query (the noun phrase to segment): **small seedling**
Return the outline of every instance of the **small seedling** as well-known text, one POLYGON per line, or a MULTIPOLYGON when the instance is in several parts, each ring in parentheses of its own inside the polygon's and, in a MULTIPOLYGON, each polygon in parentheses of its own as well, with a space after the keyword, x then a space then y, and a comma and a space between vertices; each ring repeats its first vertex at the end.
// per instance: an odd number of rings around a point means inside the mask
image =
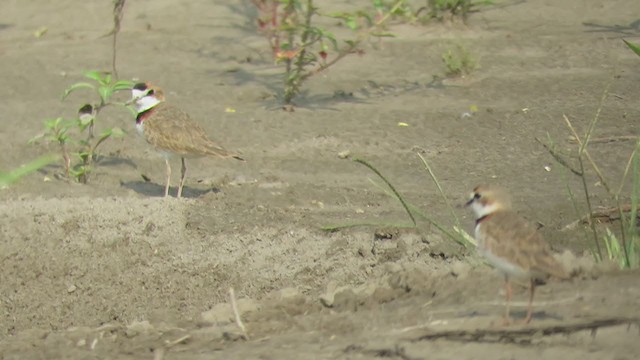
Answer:
MULTIPOLYGON (((251 0, 258 10, 259 15, 257 22, 260 32, 266 37, 277 64, 283 64, 285 69, 283 99, 286 109, 292 109, 292 101, 298 95, 305 80, 331 67, 349 54, 363 54, 361 44, 366 40, 372 37, 380 38, 392 35, 383 31, 382 26, 390 17, 395 7, 385 14, 376 18, 363 11, 359 11, 352 13, 332 13, 325 16, 341 20, 355 34, 353 38, 339 42, 335 35, 324 28, 316 25, 315 17, 323 16, 312 0, 251 0)), ((397 1, 395 6, 400 6, 404 1, 397 1)))
POLYGON ((455 48, 449 48, 446 52, 442 54, 442 60, 445 66, 445 75, 449 77, 459 77, 468 75, 478 67, 476 60, 471 55, 469 51, 461 45, 456 45, 455 48))
POLYGON ((123 137, 124 131, 117 127, 104 129, 96 137, 95 132, 96 124, 100 111, 107 106, 116 105, 125 108, 125 104, 112 101, 112 96, 119 91, 132 89, 133 81, 114 81, 109 73, 93 71, 84 73, 85 78, 92 80, 96 83, 84 82, 76 83, 66 89, 62 98, 63 100, 76 90, 84 88, 93 90, 100 100, 94 104, 86 104, 80 107, 77 118, 73 119, 65 119, 61 117, 45 120, 44 125, 45 131, 29 141, 34 142, 42 139, 58 144, 63 158, 66 177, 72 176, 82 183, 88 183, 88 175, 96 158, 96 153, 98 146, 111 137, 123 137), (78 161, 72 164, 72 159, 77 157, 78 161))

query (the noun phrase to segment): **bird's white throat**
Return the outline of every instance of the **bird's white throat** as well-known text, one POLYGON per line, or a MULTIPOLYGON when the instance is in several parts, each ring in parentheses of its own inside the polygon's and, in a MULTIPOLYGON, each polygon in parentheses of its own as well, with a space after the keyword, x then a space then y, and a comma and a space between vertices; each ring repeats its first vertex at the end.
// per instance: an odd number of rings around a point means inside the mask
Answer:
MULTIPOLYGON (((137 112, 140 113, 150 109, 159 104, 162 101, 151 95, 147 95, 142 97, 135 100, 137 108, 137 112)), ((134 99, 135 97, 135 93, 133 93, 134 99)), ((138 90, 133 90, 134 92, 138 90)))
POLYGON ((476 219, 479 219, 483 217, 491 214, 500 209, 500 207, 499 203, 495 202, 490 203, 485 205, 478 201, 474 201, 471 205, 472 210, 475 214, 476 215, 476 219))
POLYGON ((148 90, 144 91, 142 90, 138 90, 134 88, 135 89, 131 89, 132 95, 132 99, 135 100, 141 98, 147 94, 148 90))

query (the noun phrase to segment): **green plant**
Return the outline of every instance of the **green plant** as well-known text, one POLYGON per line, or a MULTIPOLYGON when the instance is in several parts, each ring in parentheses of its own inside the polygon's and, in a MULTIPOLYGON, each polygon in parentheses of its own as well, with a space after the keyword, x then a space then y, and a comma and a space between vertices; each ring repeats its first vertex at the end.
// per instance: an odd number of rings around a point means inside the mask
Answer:
POLYGON ((635 247, 640 245, 637 240, 629 242, 629 245, 626 249, 623 244, 607 226, 606 232, 603 238, 608 259, 616 262, 620 268, 634 268, 640 265, 640 249, 635 247), (626 254, 628 253, 629 258, 627 264, 626 254))
MULTIPOLYGON (((292 109, 292 101, 300 93, 303 83, 309 78, 329 68, 348 55, 362 53, 361 44, 366 40, 372 37, 380 38, 392 35, 383 31, 382 26, 389 18, 393 9, 388 13, 375 19, 365 11, 357 11, 353 13, 334 13, 323 15, 329 17, 339 19, 355 34, 354 38, 344 40, 341 44, 334 34, 322 27, 316 25, 315 17, 323 16, 312 0, 251 0, 258 10, 259 16, 257 20, 260 32, 264 34, 268 41, 276 63, 285 65, 283 100, 286 109, 292 109)), ((397 1, 397 7, 404 2, 397 1)))
POLYGON ((458 44, 453 48, 449 48, 446 52, 442 54, 442 60, 445 66, 445 75, 451 77, 465 76, 469 74, 478 67, 476 60, 471 55, 469 51, 463 46, 458 44))
POLYGON ((9 185, 18 181, 25 176, 40 169, 54 161, 55 161, 56 157, 52 155, 45 155, 28 163, 17 168, 9 172, 4 172, 0 171, 0 189, 9 186, 9 185))
MULTIPOLYGON (((405 22, 427 24, 434 21, 442 22, 460 19, 465 23, 471 13, 480 11, 480 7, 485 6, 493 5, 495 1, 489 0, 481 0, 477 1, 467 0, 426 0, 424 5, 415 10, 409 2, 405 0, 392 14, 394 18, 398 18, 405 22)), ((390 9, 392 1, 384 0, 373 0, 375 8, 381 10, 390 9)))
POLYGON ((64 163, 66 177, 72 176, 82 183, 88 183, 88 175, 92 168, 92 164, 96 157, 97 148, 105 141, 110 138, 123 136, 124 131, 117 127, 103 129, 96 137, 95 132, 96 123, 101 110, 110 105, 125 107, 126 104, 112 101, 112 96, 119 91, 132 89, 133 81, 114 81, 110 73, 94 71, 84 73, 85 77, 96 82, 78 82, 67 88, 62 96, 62 100, 66 99, 70 94, 79 89, 90 89, 96 94, 99 100, 93 104, 86 104, 79 108, 77 119, 65 119, 61 117, 44 120, 44 132, 31 139, 31 143, 36 142, 41 139, 58 144, 64 163), (72 165, 72 158, 77 158, 78 162, 72 165))
POLYGON ((635 53, 639 56, 640 56, 640 44, 637 44, 629 42, 623 39, 623 42, 635 53))
POLYGON ((329 231, 335 231, 343 228, 347 228, 359 226, 380 226, 402 228, 417 228, 417 222, 416 217, 427 222, 435 227, 447 237, 467 249, 475 248, 475 240, 467 233, 463 230, 461 225, 438 180, 425 158, 418 154, 420 158, 448 208, 454 220, 453 231, 449 231, 447 226, 440 224, 417 207, 407 202, 387 178, 376 168, 366 160, 355 158, 351 160, 366 167, 379 177, 385 184, 387 189, 372 181, 378 187, 389 196, 394 198, 399 201, 411 221, 411 224, 391 224, 369 223, 365 222, 361 223, 346 224, 325 226, 322 230, 329 231))
MULTIPOLYGON (((618 187, 614 189, 610 184, 588 150, 588 146, 593 136, 604 103, 607 99, 611 82, 605 88, 599 106, 584 135, 580 136, 567 116, 562 117, 576 144, 576 154, 574 160, 564 154, 560 153, 549 135, 546 143, 536 138, 550 153, 554 159, 572 173, 580 178, 587 211, 586 220, 590 229, 594 245, 592 252, 597 261, 605 260, 605 256, 601 242, 604 242, 607 257, 617 261, 624 268, 637 267, 640 248, 640 238, 637 225, 640 194, 640 139, 636 139, 636 144, 628 159, 618 187), (609 196, 611 201, 614 205, 613 211, 619 216, 619 240, 607 227, 606 235, 600 237, 595 219, 595 213, 591 200, 592 196, 586 171, 587 165, 591 167, 602 186, 609 196), (625 205, 623 191, 630 173, 632 177, 630 194, 625 198, 629 198, 630 203, 625 205)), ((580 218, 579 209, 573 193, 568 185, 569 194, 580 218)))
POLYGON ((391 0, 373 0, 373 5, 379 17, 384 16, 384 14, 390 14, 393 19, 399 19, 404 22, 413 23, 417 22, 418 18, 417 16, 417 12, 413 10, 413 8, 410 3, 406 0, 401 1, 391 0))
POLYGON ((489 5, 493 3, 492 1, 486 1, 458 0, 428 0, 426 5, 427 17, 429 19, 435 19, 439 21, 449 20, 450 21, 457 17, 461 18, 465 23, 469 15, 472 11, 476 11, 476 7, 480 5, 489 5))

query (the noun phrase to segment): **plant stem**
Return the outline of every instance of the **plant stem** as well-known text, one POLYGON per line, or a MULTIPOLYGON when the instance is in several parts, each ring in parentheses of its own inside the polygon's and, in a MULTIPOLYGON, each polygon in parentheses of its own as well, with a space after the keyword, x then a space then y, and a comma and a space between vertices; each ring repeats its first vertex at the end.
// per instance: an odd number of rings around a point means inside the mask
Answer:
POLYGON ((455 218, 456 226, 461 227, 460 221, 459 220, 445 194, 438 180, 425 158, 419 153, 417 153, 418 157, 420 158, 429 174, 432 180, 436 185, 440 194, 445 202, 450 212, 453 219, 455 218))
MULTIPOLYGON (((284 102, 288 105, 299 91, 300 85, 304 79, 302 75, 307 64, 306 60, 307 46, 308 39, 311 32, 311 26, 312 18, 316 11, 316 9, 313 4, 313 0, 307 0, 304 16, 304 29, 301 35, 300 40, 301 45, 299 50, 296 54, 293 61, 293 66, 291 66, 292 61, 288 59, 285 83, 285 93, 284 102)), ((293 40, 291 37, 288 44, 293 44, 293 40)), ((293 36, 293 30, 289 35, 293 36)))
POLYGON ((67 178, 69 178, 70 172, 71 160, 69 155, 68 152, 66 144, 64 141, 60 141, 61 152, 62 152, 64 163, 65 161, 65 174, 67 178))
MULTIPOLYGON (((367 39, 371 32, 370 30, 359 35, 357 39, 349 43, 347 47, 340 50, 337 56, 328 62, 324 63, 302 75, 300 82, 327 69, 348 55, 353 54, 360 44, 367 39)), ((403 4, 405 0, 398 0, 390 10, 373 25, 370 29, 376 29, 385 23, 399 7, 403 4)))
POLYGON ((114 0, 114 7, 113 11, 114 21, 114 27, 112 31, 112 69, 114 77, 117 79, 118 75, 116 67, 116 51, 117 35, 120 30, 121 21, 123 16, 123 10, 126 0, 114 0))
POLYGON ((411 211, 409 210, 408 206, 402 197, 391 183, 374 167, 366 161, 361 159, 356 158, 352 160, 363 165, 368 168, 381 178, 387 185, 391 190, 395 196, 400 202, 411 220, 415 227, 417 223, 411 211))

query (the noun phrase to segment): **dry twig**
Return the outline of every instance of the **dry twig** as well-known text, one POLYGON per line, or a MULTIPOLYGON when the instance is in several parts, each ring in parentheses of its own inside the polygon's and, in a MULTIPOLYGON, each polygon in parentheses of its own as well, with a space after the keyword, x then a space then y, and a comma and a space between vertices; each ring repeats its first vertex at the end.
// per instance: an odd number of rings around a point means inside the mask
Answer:
POLYGON ((242 335, 245 340, 249 340, 244 324, 242 322, 235 297, 235 293, 233 288, 230 288, 229 291, 230 300, 232 307, 236 323, 241 330, 242 331, 242 335))
MULTIPOLYGON (((612 136, 608 137, 603 137, 593 138, 589 141, 591 144, 596 143, 608 143, 615 142, 630 141, 634 141, 638 140, 638 136, 612 136)), ((569 141, 573 143, 579 143, 579 140, 574 137, 575 136, 570 136, 569 141)))
POLYGON ((529 326, 521 328, 499 328, 466 330, 464 329, 429 332, 409 340, 413 342, 434 340, 443 338, 447 340, 467 342, 508 342, 515 343, 530 342, 534 337, 561 334, 570 334, 582 331, 591 331, 594 336, 599 328, 626 325, 630 326, 634 324, 640 328, 640 318, 606 318, 574 323, 540 325, 542 326, 529 326))

